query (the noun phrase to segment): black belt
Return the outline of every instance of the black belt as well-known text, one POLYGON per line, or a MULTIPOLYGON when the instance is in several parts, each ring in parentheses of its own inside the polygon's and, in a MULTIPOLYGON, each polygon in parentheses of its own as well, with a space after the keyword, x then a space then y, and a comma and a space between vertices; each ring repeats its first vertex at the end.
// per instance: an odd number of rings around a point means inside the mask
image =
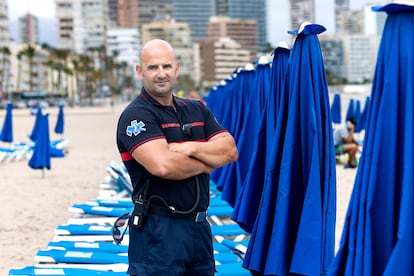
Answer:
POLYGON ((186 214, 177 213, 170 210, 165 207, 156 206, 152 205, 151 207, 150 205, 148 212, 154 214, 163 216, 167 216, 173 218, 177 218, 182 219, 191 220, 195 222, 201 222, 205 220, 207 215, 207 212, 196 212, 196 211, 186 214))

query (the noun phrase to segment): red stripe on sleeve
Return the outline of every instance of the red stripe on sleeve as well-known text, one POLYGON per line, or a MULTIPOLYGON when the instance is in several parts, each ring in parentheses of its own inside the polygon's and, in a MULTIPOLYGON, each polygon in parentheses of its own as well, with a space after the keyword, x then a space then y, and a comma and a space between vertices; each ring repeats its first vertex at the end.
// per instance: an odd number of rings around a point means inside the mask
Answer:
POLYGON ((128 161, 132 159, 133 158, 131 154, 128 152, 124 152, 120 154, 121 156, 121 160, 124 161, 128 161))
POLYGON ((194 122, 190 124, 195 127, 196 126, 204 126, 204 122, 194 122))

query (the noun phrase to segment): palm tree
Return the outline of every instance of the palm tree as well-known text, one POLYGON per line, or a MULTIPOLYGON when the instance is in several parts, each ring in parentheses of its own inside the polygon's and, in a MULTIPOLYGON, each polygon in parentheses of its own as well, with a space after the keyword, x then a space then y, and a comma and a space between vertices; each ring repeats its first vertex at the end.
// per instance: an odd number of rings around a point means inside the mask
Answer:
POLYGON ((1 62, 1 66, 0 85, 0 89, 5 90, 7 90, 7 83, 9 70, 10 58, 11 53, 10 49, 6 46, 0 48, 0 52, 2 55, 1 62))
POLYGON ((60 73, 63 72, 66 76, 66 81, 64 86, 63 83, 64 82, 60 82, 61 85, 60 90, 63 90, 67 95, 68 93, 67 89, 68 89, 69 78, 72 74, 72 73, 68 66, 68 58, 70 53, 70 49, 62 49, 54 48, 53 53, 55 57, 59 60, 63 62, 64 63, 61 63, 58 79, 61 80, 61 78, 60 73))
POLYGON ((33 60, 36 52, 34 47, 32 47, 29 43, 26 48, 23 49, 23 55, 24 55, 28 58, 29 64, 29 90, 32 91, 33 91, 33 60))
POLYGON ((18 64, 17 75, 16 90, 19 91, 21 90, 21 86, 22 72, 22 58, 24 54, 22 50, 17 53, 18 64))
POLYGON ((78 64, 77 66, 78 70, 76 70, 79 75, 79 79, 81 80, 81 84, 79 86, 80 90, 81 88, 81 93, 79 93, 81 103, 82 101, 83 95, 85 92, 85 95, 92 99, 93 89, 94 85, 92 83, 91 75, 94 70, 93 59, 88 55, 80 55, 78 60, 78 64))

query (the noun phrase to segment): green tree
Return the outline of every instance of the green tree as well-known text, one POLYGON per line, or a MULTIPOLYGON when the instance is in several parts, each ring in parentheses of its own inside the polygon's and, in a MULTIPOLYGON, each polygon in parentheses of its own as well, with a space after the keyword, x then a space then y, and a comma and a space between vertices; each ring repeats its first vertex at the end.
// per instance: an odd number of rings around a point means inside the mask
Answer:
POLYGON ((263 53, 271 53, 275 48, 270 42, 266 42, 266 43, 263 49, 262 50, 263 53))
POLYGON ((0 88, 5 89, 7 89, 7 84, 8 76, 10 61, 11 52, 9 48, 6 46, 0 48, 1 58, 1 65, 0 84, 0 88))
POLYGON ((35 48, 29 44, 23 49, 23 55, 27 57, 28 58, 29 68, 29 91, 33 91, 34 84, 33 79, 34 59, 36 52, 35 48))

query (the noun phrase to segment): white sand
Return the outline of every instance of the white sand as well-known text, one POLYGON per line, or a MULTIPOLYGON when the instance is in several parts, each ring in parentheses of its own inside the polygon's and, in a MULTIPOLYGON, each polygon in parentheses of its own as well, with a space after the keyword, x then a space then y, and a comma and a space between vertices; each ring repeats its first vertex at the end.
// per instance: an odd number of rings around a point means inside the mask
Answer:
MULTIPOLYGON (((1 204, 0 223, 0 275, 7 275, 10 268, 21 267, 34 264, 34 257, 37 251, 46 247, 48 242, 52 240, 56 226, 65 223, 73 215, 68 209, 75 203, 81 203, 86 200, 96 198, 99 190, 99 185, 107 175, 105 168, 109 161, 114 160, 119 161, 115 140, 115 131, 117 120, 122 108, 117 105, 113 110, 109 107, 85 108, 65 108, 65 132, 63 137, 69 139, 68 154, 63 158, 52 158, 52 170, 46 170, 44 179, 41 171, 31 169, 27 164, 28 160, 16 162, 0 164, 0 200, 1 204)), ((344 219, 356 171, 351 169, 345 169, 339 164, 337 170, 337 240, 339 240, 344 219)), ((26 135, 31 132, 34 122, 34 116, 30 116, 29 110, 19 110, 13 109, 14 141, 29 141, 26 135)), ((53 133, 58 111, 55 107, 46 109, 49 114, 49 123, 51 139, 57 139, 62 137, 53 133)), ((0 125, 3 121, 5 110, 0 110, 0 125)), ((0 147, 9 146, 0 141, 0 147)))

